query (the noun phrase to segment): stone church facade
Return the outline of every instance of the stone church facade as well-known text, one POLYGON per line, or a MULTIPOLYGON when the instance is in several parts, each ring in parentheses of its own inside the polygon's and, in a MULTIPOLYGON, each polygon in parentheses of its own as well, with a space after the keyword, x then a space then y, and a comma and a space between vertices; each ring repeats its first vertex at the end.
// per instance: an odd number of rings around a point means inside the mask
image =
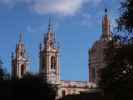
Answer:
MULTIPOLYGON (((47 82, 57 85, 58 89, 57 90, 57 98, 60 98, 66 95, 76 94, 80 94, 82 92, 90 92, 96 88, 97 86, 97 82, 99 79, 98 75, 98 71, 99 69, 104 67, 105 66, 104 59, 104 48, 108 47, 107 46, 108 40, 109 42, 112 38, 112 34, 110 31, 110 23, 109 19, 107 15, 107 10, 105 10, 105 15, 103 16, 102 27, 102 35, 100 39, 94 43, 94 44, 90 50, 89 48, 89 80, 87 81, 77 81, 61 80, 60 77, 60 49, 58 46, 55 38, 55 34, 52 30, 51 26, 51 22, 49 20, 48 30, 43 39, 43 43, 40 44, 39 53, 39 72, 47 82)), ((28 71, 28 59, 26 55, 26 52, 23 39, 23 33, 20 33, 20 38, 19 42, 16 47, 15 54, 16 55, 12 54, 12 76, 16 78, 22 78, 24 74, 28 71)))

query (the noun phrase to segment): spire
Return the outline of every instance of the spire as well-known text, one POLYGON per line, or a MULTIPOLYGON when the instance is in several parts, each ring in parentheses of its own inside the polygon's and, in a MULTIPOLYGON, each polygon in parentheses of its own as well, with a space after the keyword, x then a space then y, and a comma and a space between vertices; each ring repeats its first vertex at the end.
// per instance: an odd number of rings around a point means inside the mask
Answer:
POLYGON ((11 55, 12 61, 14 58, 14 53, 12 51, 11 55))
POLYGON ((105 15, 103 16, 102 25, 102 38, 105 39, 110 39, 112 35, 110 31, 110 21, 108 17, 108 11, 109 10, 105 9, 105 15))
POLYGON ((53 30, 53 25, 51 23, 51 17, 49 17, 48 30, 48 31, 44 36, 44 42, 43 40, 44 44, 43 47, 46 47, 44 46, 49 47, 55 47, 56 45, 55 36, 55 32, 53 30))
POLYGON ((49 17, 49 21, 48 28, 48 32, 51 32, 52 30, 51 19, 51 17, 49 17))
POLYGON ((23 43, 23 37, 24 33, 22 32, 20 32, 19 41, 21 43, 23 43))
POLYGON ((25 55, 25 51, 24 40, 24 35, 23 37, 24 33, 22 32, 20 32, 19 35, 19 41, 16 45, 16 55, 18 55, 19 57, 21 51, 21 56, 23 52, 23 55, 25 55))
POLYGON ((41 53, 42 50, 42 44, 40 42, 40 44, 39 48, 41 53))
POLYGON ((49 18, 48 30, 47 35, 47 40, 53 40, 54 42, 54 38, 53 25, 50 23, 52 23, 51 18, 50 16, 49 18))

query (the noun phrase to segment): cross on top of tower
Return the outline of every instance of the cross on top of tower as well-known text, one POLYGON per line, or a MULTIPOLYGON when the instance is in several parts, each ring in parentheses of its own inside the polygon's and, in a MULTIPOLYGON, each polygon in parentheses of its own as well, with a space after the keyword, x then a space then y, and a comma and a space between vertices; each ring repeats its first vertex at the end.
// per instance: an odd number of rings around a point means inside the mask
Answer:
POLYGON ((49 23, 48 28, 48 32, 51 32, 52 30, 51 19, 51 17, 49 17, 49 23))
POLYGON ((106 15, 108 11, 106 7, 105 9, 105 13, 106 15))
POLYGON ((24 33, 22 32, 20 32, 19 37, 19 42, 22 43, 23 43, 23 37, 24 33))

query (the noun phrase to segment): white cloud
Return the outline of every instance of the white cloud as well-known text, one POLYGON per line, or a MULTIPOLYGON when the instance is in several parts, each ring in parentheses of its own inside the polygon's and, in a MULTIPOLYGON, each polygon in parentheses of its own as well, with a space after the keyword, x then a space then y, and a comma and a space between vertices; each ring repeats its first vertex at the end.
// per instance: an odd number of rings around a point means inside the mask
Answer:
POLYGON ((67 15, 73 15, 81 9, 79 8, 82 8, 84 1, 85 0, 51 0, 53 1, 47 0, 41 0, 40 2, 36 2, 33 6, 33 9, 37 12, 41 14, 46 14, 50 13, 52 14, 67 15))
POLYGON ((67 15, 73 15, 77 12, 82 8, 84 3, 90 0, 0 0, 0 3, 4 4, 13 5, 20 3, 27 3, 30 8, 32 8, 32 10, 40 14, 52 14, 67 15))
POLYGON ((98 4, 103 0, 0 0, 0 5, 1 3, 4 4, 11 6, 15 6, 17 4, 26 3, 29 8, 32 8, 32 10, 39 14, 52 14, 65 15, 63 16, 69 15, 73 15, 77 13, 84 5, 85 3, 94 4, 98 4))

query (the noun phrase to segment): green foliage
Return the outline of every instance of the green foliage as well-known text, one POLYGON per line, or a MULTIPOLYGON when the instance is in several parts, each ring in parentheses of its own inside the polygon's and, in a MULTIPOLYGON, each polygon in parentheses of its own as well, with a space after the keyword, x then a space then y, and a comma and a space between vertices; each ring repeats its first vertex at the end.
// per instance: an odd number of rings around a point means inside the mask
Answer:
POLYGON ((121 7, 120 11, 121 13, 119 19, 117 19, 118 27, 118 31, 121 33, 118 35, 113 38, 115 39, 110 42, 108 47, 105 51, 105 55, 106 67, 100 70, 100 75, 101 79, 99 82, 99 87, 103 89, 104 95, 106 97, 110 99, 111 100, 133 100, 133 79, 133 0, 125 0, 121 3, 121 7), (125 35, 123 37, 122 34, 124 31, 125 35), (117 41, 118 40, 120 41, 117 41))
POLYGON ((133 0, 124 0, 121 4, 121 10, 120 8, 121 12, 120 10, 121 14, 118 20, 117 19, 119 29, 120 31, 125 30, 126 30, 130 33, 133 33, 133 0))
POLYGON ((105 55, 106 67, 100 70, 100 77, 101 79, 99 83, 100 88, 102 88, 104 92, 105 96, 113 98, 110 100, 133 100, 133 94, 132 96, 133 90, 133 57, 133 44, 122 44, 115 42, 117 41, 112 41, 109 43, 109 47, 105 50, 106 57, 105 55), (127 98, 129 99, 126 99, 127 98))
POLYGON ((0 80, 4 80, 5 74, 4 70, 3 69, 3 63, 1 59, 0 60, 0 80))
POLYGON ((53 89, 53 85, 46 83, 48 82, 43 81, 43 79, 38 75, 26 74, 28 75, 26 75, 20 80, 13 80, 12 89, 13 87, 13 94, 12 94, 15 100, 19 100, 17 99, 21 100, 28 99, 43 100, 45 99, 48 100, 54 100, 55 98, 56 92, 54 88, 53 89), (21 98, 21 99, 18 98, 22 97, 21 98))
POLYGON ((1 80, 0 83, 0 97, 1 97, 5 98, 2 100, 55 100, 56 93, 55 86, 52 85, 44 81, 43 81, 41 77, 37 75, 33 75, 29 73, 22 78, 23 79, 17 80, 19 79, 7 80, 1 80))

